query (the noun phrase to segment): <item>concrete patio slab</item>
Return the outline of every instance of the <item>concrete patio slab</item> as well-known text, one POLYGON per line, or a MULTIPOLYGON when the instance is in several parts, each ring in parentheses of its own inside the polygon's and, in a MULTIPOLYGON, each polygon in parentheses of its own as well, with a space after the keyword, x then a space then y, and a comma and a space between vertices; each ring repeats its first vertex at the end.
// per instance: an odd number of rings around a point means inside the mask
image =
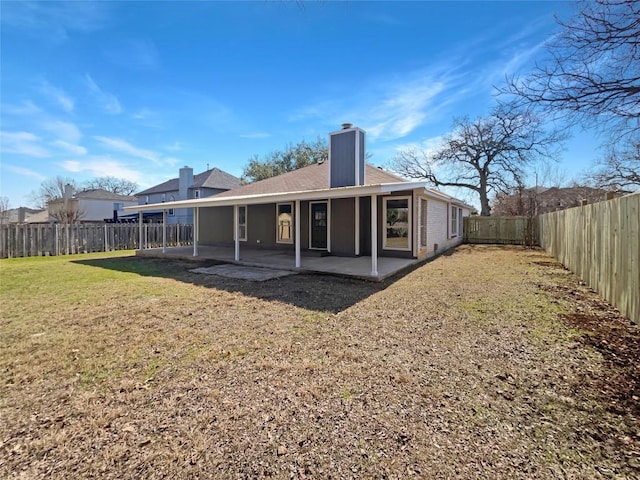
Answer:
POLYGON ((192 273, 211 274, 227 278, 257 281, 264 281, 296 274, 296 272, 289 270, 283 270, 268 268, 250 267, 232 264, 224 264, 210 267, 202 267, 190 270, 192 273))
POLYGON ((135 255, 162 258, 177 258, 196 261, 209 260, 214 260, 232 264, 253 267, 268 268, 298 272, 320 273, 351 277, 375 281, 381 281, 388 277, 421 261, 416 259, 378 257, 378 275, 371 275, 371 256, 352 257, 305 255, 306 251, 302 253, 301 268, 296 268, 294 255, 292 251, 251 248, 245 246, 241 247, 239 261, 234 261, 234 247, 199 245, 198 250, 198 256, 193 257, 193 247, 186 246, 174 247, 167 247, 164 252, 159 248, 137 250, 135 255))

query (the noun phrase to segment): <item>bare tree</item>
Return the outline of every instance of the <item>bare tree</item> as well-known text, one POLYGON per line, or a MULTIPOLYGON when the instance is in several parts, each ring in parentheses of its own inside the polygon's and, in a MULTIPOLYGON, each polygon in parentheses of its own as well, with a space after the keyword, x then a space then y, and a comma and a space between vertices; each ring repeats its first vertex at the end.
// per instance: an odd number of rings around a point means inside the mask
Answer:
POLYGON ((9 202, 9 198, 5 196, 0 196, 0 225, 4 225, 9 223, 9 213, 8 211, 10 206, 9 202))
POLYGON ((426 180, 437 187, 462 187, 477 193, 481 207, 481 215, 490 215, 491 209, 489 199, 492 194, 509 191, 512 186, 523 184, 524 168, 540 159, 553 157, 555 148, 564 137, 558 132, 545 130, 540 119, 528 112, 502 105, 493 110, 492 115, 472 121, 467 118, 454 120, 453 130, 445 137, 441 146, 434 151, 419 150, 413 149, 400 152, 391 162, 390 168, 406 177, 426 180))
POLYGON ((86 189, 102 189, 116 194, 125 195, 131 195, 139 189, 139 185, 136 183, 123 178, 119 178, 111 176, 106 176, 104 177, 97 177, 87 181, 82 185, 86 189))
POLYGON ((618 190, 627 191, 640 189, 640 140, 633 142, 628 142, 622 147, 610 148, 605 156, 596 167, 594 171, 589 174, 595 186, 609 190, 618 190))
POLYGON ((85 215, 85 212, 80 209, 76 199, 59 199, 49 203, 48 208, 49 215, 59 223, 64 224, 72 224, 79 223, 85 215))
POLYGON ((569 22, 558 21, 561 32, 547 44, 548 57, 534 68, 532 73, 523 78, 513 77, 507 79, 508 85, 502 92, 515 94, 521 103, 541 107, 545 112, 585 126, 593 126, 614 140, 629 136, 637 138, 640 127, 640 0, 582 0, 580 12, 569 22))
POLYGON ((47 207, 47 204, 53 200, 59 199, 64 197, 65 189, 65 185, 71 185, 74 191, 78 190, 79 184, 74 179, 57 176, 57 177, 45 180, 41 184, 38 190, 32 192, 30 196, 32 201, 37 207, 42 209, 47 207))

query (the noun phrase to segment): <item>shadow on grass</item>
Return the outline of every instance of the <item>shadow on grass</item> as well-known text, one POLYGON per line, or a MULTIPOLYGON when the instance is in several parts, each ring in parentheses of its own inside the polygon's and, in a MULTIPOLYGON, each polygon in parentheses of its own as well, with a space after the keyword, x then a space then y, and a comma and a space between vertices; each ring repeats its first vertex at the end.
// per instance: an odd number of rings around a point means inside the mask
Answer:
POLYGON ((237 293, 265 300, 279 301, 310 310, 337 313, 384 289, 390 284, 415 269, 418 266, 406 270, 380 283, 321 274, 311 274, 303 273, 260 282, 222 277, 214 275, 192 273, 190 270, 200 267, 206 267, 225 263, 213 260, 196 261, 166 258, 155 258, 130 256, 99 259, 74 260, 73 263, 151 277, 167 278, 198 286, 222 290, 233 293, 237 293))

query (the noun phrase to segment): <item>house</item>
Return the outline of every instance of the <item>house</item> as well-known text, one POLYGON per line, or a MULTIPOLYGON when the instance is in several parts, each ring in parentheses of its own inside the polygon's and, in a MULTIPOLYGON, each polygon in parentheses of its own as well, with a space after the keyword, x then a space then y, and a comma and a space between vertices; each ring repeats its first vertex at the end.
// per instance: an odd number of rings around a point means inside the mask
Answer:
POLYGON ((244 251, 285 251, 293 256, 292 267, 301 268, 301 252, 343 257, 370 257, 370 277, 379 279, 378 258, 424 259, 442 252, 462 242, 462 219, 470 213, 471 207, 453 197, 426 187, 426 183, 406 180, 365 163, 365 131, 346 123, 342 129, 329 135, 329 161, 308 166, 295 171, 239 187, 212 197, 127 208, 140 213, 157 208, 189 208, 193 210, 195 222, 194 256, 199 255, 198 246, 211 245, 233 248, 233 261, 240 262, 244 251))
MULTIPOLYGON (((185 166, 179 170, 179 176, 135 194, 139 205, 155 204, 210 197, 238 187, 242 184, 240 179, 217 168, 213 168, 194 176, 192 168, 185 166)), ((193 224, 193 210, 188 208, 169 208, 167 212, 166 222, 172 224, 178 223, 187 224, 193 224)), ((162 208, 146 212, 147 217, 155 217, 158 221, 162 221, 162 208)))
POLYGON ((120 216, 124 215, 124 207, 137 205, 136 197, 117 194, 100 188, 96 189, 89 189, 75 192, 71 185, 66 185, 63 197, 47 202, 47 208, 48 216, 47 221, 61 223, 96 222, 102 222, 110 220, 115 220, 120 216))
POLYGON ((33 209, 26 207, 17 207, 0 212, 0 224, 8 224, 25 223, 29 223, 33 217, 46 210, 37 209, 33 209))
POLYGON ((550 187, 539 187, 523 189, 515 194, 497 196, 492 209, 492 215, 515 215, 542 214, 573 207, 580 206, 583 202, 593 203, 605 200, 608 193, 619 197, 623 192, 612 193, 602 189, 585 186, 561 187, 550 187))

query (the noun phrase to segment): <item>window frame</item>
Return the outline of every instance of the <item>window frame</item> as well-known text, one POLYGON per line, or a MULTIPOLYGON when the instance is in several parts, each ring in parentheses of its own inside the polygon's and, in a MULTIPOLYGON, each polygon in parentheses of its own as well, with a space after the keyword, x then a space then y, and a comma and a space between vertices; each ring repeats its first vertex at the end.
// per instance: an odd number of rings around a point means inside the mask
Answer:
POLYGON ((295 220, 294 215, 295 215, 294 204, 293 202, 280 202, 276 204, 275 216, 276 232, 276 243, 279 244, 289 244, 289 245, 294 243, 294 224, 295 220), (280 214, 280 207, 285 205, 290 206, 291 210, 291 225, 289 226, 290 238, 286 240, 281 239, 280 234, 280 222, 279 218, 280 214))
POLYGON ((247 226, 248 222, 248 205, 238 205, 238 233, 239 241, 246 242, 248 237, 248 230, 247 226), (241 209, 244 209, 244 225, 240 221, 241 217, 240 212, 241 209), (244 228, 244 237, 240 234, 242 225, 244 228))
POLYGON ((449 210, 450 238, 454 238, 459 236, 458 233, 458 228, 459 224, 458 219, 458 209, 455 205, 451 204, 449 210))
POLYGON ((407 251, 412 252, 412 247, 412 196, 392 196, 383 197, 383 250, 407 251), (387 229, 387 223, 388 201, 397 201, 399 200, 406 200, 407 204, 407 234, 406 232, 407 243, 407 247, 388 246, 387 229))
POLYGON ((418 229, 418 243, 420 248, 428 248, 427 210, 428 210, 428 200, 423 197, 419 197, 419 216, 418 220, 419 224, 418 229))

